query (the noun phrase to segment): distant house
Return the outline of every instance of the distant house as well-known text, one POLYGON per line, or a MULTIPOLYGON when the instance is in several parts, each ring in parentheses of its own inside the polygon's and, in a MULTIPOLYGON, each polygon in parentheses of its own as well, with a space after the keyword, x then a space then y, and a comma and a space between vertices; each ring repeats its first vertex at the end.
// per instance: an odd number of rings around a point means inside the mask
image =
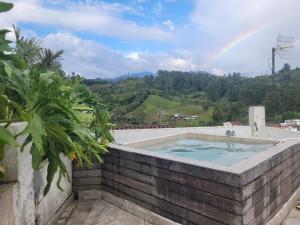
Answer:
POLYGON ((284 123, 280 123, 280 127, 283 129, 291 131, 299 131, 300 129, 300 119, 291 119, 289 120, 285 120, 285 122, 284 123))
POLYGON ((175 115, 174 113, 174 117, 176 120, 180 120, 184 118, 184 114, 182 113, 176 113, 175 115))
POLYGON ((228 126, 237 126, 241 125, 240 121, 226 121, 228 122, 224 122, 223 125, 223 126, 227 127, 228 126))
POLYGON ((198 117, 199 116, 193 115, 185 117, 184 116, 184 120, 196 120, 198 117))

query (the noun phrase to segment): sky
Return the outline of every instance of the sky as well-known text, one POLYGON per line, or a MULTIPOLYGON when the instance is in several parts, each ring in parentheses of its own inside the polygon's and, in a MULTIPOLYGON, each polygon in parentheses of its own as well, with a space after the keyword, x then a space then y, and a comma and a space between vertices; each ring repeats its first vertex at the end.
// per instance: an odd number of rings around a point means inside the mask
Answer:
POLYGON ((290 51, 287 59, 282 59, 277 55, 276 70, 280 69, 284 63, 288 63, 293 67, 300 67, 300 0, 294 0, 197 0, 105 0, 11 0, 14 4, 14 8, 10 12, 0 15, 0 28, 9 28, 14 24, 20 27, 25 36, 36 36, 40 38, 44 46, 56 50, 62 48, 65 52, 62 64, 67 73, 76 72, 88 78, 112 78, 131 73, 136 73, 145 71, 154 73, 158 70, 205 71, 218 75, 239 72, 243 75, 250 76, 271 73, 267 62, 271 55, 271 48, 276 46, 276 41, 279 34, 295 38, 296 46, 290 51))

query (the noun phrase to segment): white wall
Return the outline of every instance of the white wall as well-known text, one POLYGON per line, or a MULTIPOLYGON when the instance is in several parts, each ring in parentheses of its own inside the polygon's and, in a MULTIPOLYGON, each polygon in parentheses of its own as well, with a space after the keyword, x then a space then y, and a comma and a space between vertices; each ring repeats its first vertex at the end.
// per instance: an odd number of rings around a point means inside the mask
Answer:
POLYGON ((18 208, 16 207, 18 199, 16 198, 18 197, 19 183, 10 183, 8 184, 0 184, 0 225, 11 225, 20 224, 17 217, 18 213, 18 208))
POLYGON ((266 138, 278 139, 293 138, 300 138, 300 132, 296 132, 288 131, 283 129, 270 127, 260 127, 258 133, 259 137, 266 138))
POLYGON ((196 127, 174 128, 169 128, 147 129, 143 129, 121 130, 117 130, 113 131, 114 136, 116 144, 124 144, 134 142, 161 137, 184 133, 188 132, 193 133, 198 133, 218 135, 225 135, 226 130, 234 130, 236 136, 251 137, 251 126, 235 126, 229 127, 217 126, 215 127, 196 127))
MULTIPOLYGON (((65 201, 71 193, 72 189, 72 185, 66 179, 62 179, 61 182, 64 192, 60 191, 56 186, 56 182, 58 178, 58 174, 56 174, 49 192, 47 196, 43 197, 42 192, 46 182, 47 166, 48 162, 46 160, 42 163, 40 171, 34 172, 32 168, 32 160, 29 152, 31 147, 29 143, 21 154, 20 149, 19 149, 6 146, 5 153, 5 157, 2 163, 6 171, 6 175, 0 182, 0 209, 0 225, 35 225, 36 216, 38 218, 39 224, 44 225, 56 212, 65 201)), ((9 129, 15 134, 24 129, 25 125, 24 123, 18 123, 10 126, 9 129)), ((71 178, 72 176, 71 161, 65 158, 64 161, 71 178)), ((24 135, 18 138, 18 143, 23 143, 25 139, 24 135)))
POLYGON ((249 126, 253 126, 255 122, 256 123, 258 127, 266 126, 265 125, 265 107, 263 106, 250 106, 249 109, 249 126))
MULTIPOLYGON (((63 191, 59 190, 56 184, 59 175, 57 172, 54 178, 50 189, 47 195, 43 197, 43 191, 46 184, 46 179, 48 162, 47 160, 42 163, 40 171, 35 172, 35 183, 36 205, 36 214, 39 224, 46 224, 53 216, 61 206, 72 193, 72 183, 68 181, 67 178, 62 178, 60 185, 63 191)), ((72 176, 72 165, 71 161, 64 157, 61 157, 68 171, 70 178, 71 182, 72 176)))
MULTIPOLYGON (((29 143, 21 154, 20 149, 16 148, 13 148, 6 146, 5 151, 5 157, 2 163, 6 171, 5 177, 0 182, 5 182, 11 184, 6 191, 2 193, 3 197, 6 196, 6 198, 10 196, 11 201, 6 200, 5 202, 1 202, 5 199, 0 197, 0 205, 4 205, 2 206, 12 213, 6 215, 5 211, 0 211, 0 225, 24 225, 22 224, 30 225, 34 225, 35 217, 35 205, 34 201, 33 178, 33 170, 31 166, 31 155, 28 153, 31 146, 29 143), (13 217, 13 224, 10 223, 13 217)), ((19 123, 13 125, 9 127, 10 131, 15 134, 19 132, 24 129, 25 125, 24 123, 19 123)), ((24 136, 20 136, 17 141, 20 144, 24 142, 25 138, 24 136)))

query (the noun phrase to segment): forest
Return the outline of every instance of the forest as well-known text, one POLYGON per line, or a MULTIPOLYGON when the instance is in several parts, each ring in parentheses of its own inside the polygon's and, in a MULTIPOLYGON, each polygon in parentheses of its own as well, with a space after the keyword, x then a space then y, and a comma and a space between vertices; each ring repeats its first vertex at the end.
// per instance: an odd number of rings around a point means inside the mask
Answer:
POLYGON ((300 68, 291 69, 290 64, 285 64, 283 68, 275 74, 275 88, 272 87, 272 75, 263 75, 252 77, 243 76, 239 73, 234 73, 221 76, 217 76, 204 72, 158 71, 156 76, 150 75, 141 78, 135 77, 117 81, 107 80, 84 80, 83 83, 87 84, 93 91, 99 94, 103 101, 111 112, 114 122, 118 124, 141 124, 174 123, 174 114, 187 112, 200 117, 195 121, 188 121, 185 123, 176 121, 175 125, 183 126, 188 125, 194 126, 203 125, 213 125, 222 124, 222 122, 236 120, 242 123, 247 123, 248 106, 255 105, 263 105, 266 107, 267 121, 270 123, 277 123, 285 119, 300 117, 300 68), (194 110, 187 110, 190 108, 194 110))

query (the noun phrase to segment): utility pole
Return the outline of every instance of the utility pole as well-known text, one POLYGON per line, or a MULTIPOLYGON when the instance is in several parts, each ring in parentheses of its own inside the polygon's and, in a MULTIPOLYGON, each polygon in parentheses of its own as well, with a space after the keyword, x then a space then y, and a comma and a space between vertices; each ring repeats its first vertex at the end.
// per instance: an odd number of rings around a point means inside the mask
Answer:
POLYGON ((295 47, 295 39, 292 37, 285 36, 279 35, 276 42, 276 47, 273 47, 272 50, 272 93, 271 97, 272 103, 271 102, 272 109, 273 119, 275 119, 275 111, 277 104, 276 94, 275 77, 275 56, 278 54, 280 58, 284 59, 288 59, 289 51, 295 47))
POLYGON ((275 118, 275 108, 276 104, 275 103, 276 99, 274 98, 276 98, 275 93, 275 60, 276 48, 273 47, 272 50, 272 112, 274 120, 275 118))

